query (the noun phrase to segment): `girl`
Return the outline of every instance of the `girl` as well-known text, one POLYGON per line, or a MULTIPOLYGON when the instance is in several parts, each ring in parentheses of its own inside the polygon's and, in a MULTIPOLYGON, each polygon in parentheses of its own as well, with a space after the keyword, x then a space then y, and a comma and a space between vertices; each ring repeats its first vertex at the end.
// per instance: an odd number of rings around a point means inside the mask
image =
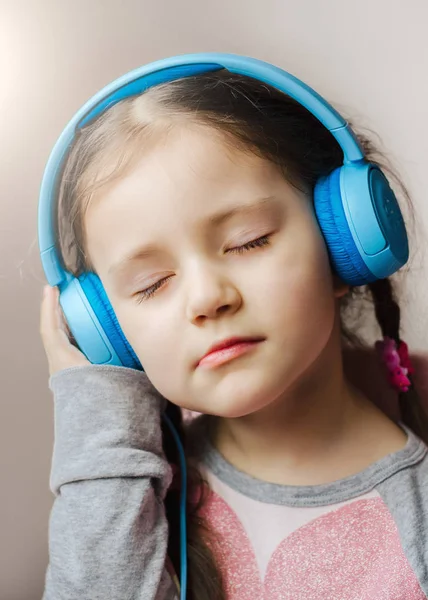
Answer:
MULTIPOLYGON (((173 421, 184 443, 188 466, 188 598, 195 600, 323 600, 422 600, 428 593, 428 499, 427 418, 412 384, 412 368, 400 335, 399 310, 388 278, 368 285, 384 340, 377 345, 400 392, 401 420, 393 422, 344 377, 342 354, 351 339, 341 312, 358 295, 335 274, 312 203, 315 182, 343 164, 343 152, 333 136, 307 109, 270 85, 223 69, 162 83, 118 102, 82 127, 68 155, 58 193, 58 240, 65 266, 75 275, 94 273, 100 279, 132 352, 146 371, 110 365, 92 365, 73 343, 59 309, 57 288, 47 287, 42 305, 41 331, 49 363, 55 406, 55 443, 50 487, 56 496, 50 523, 50 556, 44 599, 162 600, 179 598, 177 576, 180 571, 179 501, 182 482, 177 447, 160 417, 164 412, 173 421), (203 413, 189 424, 182 424, 181 408, 203 413)), ((369 161, 375 154, 367 139, 359 138, 369 161)))

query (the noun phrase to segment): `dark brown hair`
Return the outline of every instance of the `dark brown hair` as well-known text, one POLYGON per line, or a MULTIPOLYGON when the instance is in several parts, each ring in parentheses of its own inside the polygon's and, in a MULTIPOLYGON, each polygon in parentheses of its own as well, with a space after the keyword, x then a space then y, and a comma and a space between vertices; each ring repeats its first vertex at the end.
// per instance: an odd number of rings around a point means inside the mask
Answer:
MULTIPOLYGON (((120 177, 142 151, 146 151, 173 127, 186 121, 210 127, 223 136, 225 143, 273 162, 280 168, 288 181, 300 189, 313 190, 317 180, 343 163, 343 152, 335 140, 313 115, 290 97, 259 81, 223 70, 186 78, 152 88, 142 95, 121 101, 81 131, 70 153, 62 179, 59 202, 59 238, 67 267, 76 274, 90 269, 90 261, 85 252, 84 213, 94 192, 113 178, 120 177)), ((188 542, 189 556, 189 600, 220 600, 225 597, 223 587, 207 542, 209 533, 199 515, 198 505, 189 508, 188 542)), ((375 312, 382 334, 400 341, 400 311, 389 278, 367 286, 374 300, 375 312)), ((428 443, 428 420, 414 388, 400 397, 401 419, 428 443)), ((179 533, 179 491, 173 486, 167 495, 165 503, 170 530, 168 551, 178 574, 180 572, 179 533)), ((164 448, 168 460, 178 466, 177 449, 168 431, 164 429, 164 448)), ((167 410, 186 446, 181 410, 169 403, 167 410)), ((367 137, 358 136, 368 159, 381 166, 379 154, 367 137)), ((189 486, 200 485, 197 473, 192 470, 189 486)), ((403 199, 409 199, 405 189, 396 178, 403 199)), ((345 322, 343 328, 344 336, 348 341, 356 338, 348 334, 345 322)), ((362 295, 351 290, 346 302, 362 295)))

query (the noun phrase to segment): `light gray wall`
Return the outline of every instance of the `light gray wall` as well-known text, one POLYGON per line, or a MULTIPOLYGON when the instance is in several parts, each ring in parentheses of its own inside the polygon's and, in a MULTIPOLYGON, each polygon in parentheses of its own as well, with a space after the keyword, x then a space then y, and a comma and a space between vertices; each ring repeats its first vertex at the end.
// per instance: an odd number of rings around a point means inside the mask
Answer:
MULTIPOLYGON (((52 501, 48 483, 53 438, 52 405, 47 386, 47 368, 38 333, 39 303, 43 278, 37 255, 36 218, 39 183, 47 156, 60 131, 77 108, 100 87, 127 71, 149 61, 171 55, 199 51, 224 51, 256 56, 282 66, 308 82, 358 122, 378 131, 392 160, 397 164, 413 195, 420 221, 427 226, 426 177, 428 154, 427 100, 428 92, 428 44, 427 40, 428 4, 425 0, 344 0, 217 0, 213 3, 202 0, 4 0, 0 4, 0 193, 1 384, 0 401, 0 600, 35 600, 41 598, 47 557, 47 520, 52 501)), ((405 318, 408 342, 418 349, 428 349, 427 269, 420 253, 408 285, 405 318)), ((427 241, 418 242, 423 250, 427 241)))

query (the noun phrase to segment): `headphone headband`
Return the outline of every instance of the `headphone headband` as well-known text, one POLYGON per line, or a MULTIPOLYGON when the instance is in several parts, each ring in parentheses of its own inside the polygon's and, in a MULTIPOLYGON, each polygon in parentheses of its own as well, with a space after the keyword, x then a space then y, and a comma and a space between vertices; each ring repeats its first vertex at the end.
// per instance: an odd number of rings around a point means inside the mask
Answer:
POLYGON ((49 284, 55 285, 68 279, 68 274, 63 268, 56 249, 54 218, 57 195, 57 184, 70 147, 77 131, 119 101, 140 93, 153 86, 180 78, 223 69, 257 79, 276 88, 290 96, 311 112, 333 135, 343 150, 345 164, 356 163, 364 160, 364 156, 356 138, 348 124, 333 107, 328 104, 319 94, 297 78, 278 67, 257 59, 230 54, 218 53, 200 53, 177 56, 157 61, 138 68, 120 77, 103 88, 81 107, 66 126, 50 154, 41 185, 39 207, 39 245, 43 267, 49 284))

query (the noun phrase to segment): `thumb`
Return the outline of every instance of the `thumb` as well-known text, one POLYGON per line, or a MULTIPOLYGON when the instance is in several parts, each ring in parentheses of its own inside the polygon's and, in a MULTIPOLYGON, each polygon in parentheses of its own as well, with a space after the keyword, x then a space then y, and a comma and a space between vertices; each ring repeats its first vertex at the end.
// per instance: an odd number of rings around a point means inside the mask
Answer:
POLYGON ((44 347, 48 360, 51 374, 59 370, 69 367, 90 364, 81 351, 70 343, 69 332, 64 316, 59 303, 59 291, 57 287, 45 286, 41 307, 40 322, 40 332, 44 347))

